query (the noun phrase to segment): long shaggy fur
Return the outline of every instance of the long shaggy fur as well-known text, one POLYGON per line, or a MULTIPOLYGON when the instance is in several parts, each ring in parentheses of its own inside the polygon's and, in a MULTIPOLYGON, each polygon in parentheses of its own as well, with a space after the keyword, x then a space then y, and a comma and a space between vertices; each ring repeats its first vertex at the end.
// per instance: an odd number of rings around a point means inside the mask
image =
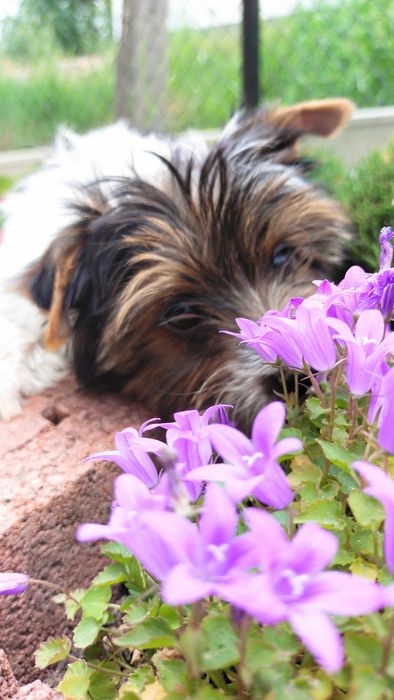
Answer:
MULTIPOLYGON (((80 385, 93 389, 123 390, 163 418, 173 411, 192 406, 201 408, 218 401, 234 404, 237 420, 245 426, 271 394, 274 377, 253 352, 219 330, 234 330, 235 317, 259 318, 268 308, 281 308, 291 296, 310 294, 312 280, 330 275, 341 260, 350 227, 341 208, 306 179, 310 163, 300 158, 296 146, 303 128, 279 125, 273 116, 259 113, 234 119, 209 155, 201 143, 162 142, 149 157, 149 166, 137 167, 137 158, 130 153, 130 167, 111 172, 103 167, 93 182, 88 178, 75 189, 64 229, 53 232, 44 254, 31 264, 18 281, 18 289, 43 311, 43 352, 57 358, 69 355, 80 385)), ((139 163, 144 143, 141 137, 139 163)))

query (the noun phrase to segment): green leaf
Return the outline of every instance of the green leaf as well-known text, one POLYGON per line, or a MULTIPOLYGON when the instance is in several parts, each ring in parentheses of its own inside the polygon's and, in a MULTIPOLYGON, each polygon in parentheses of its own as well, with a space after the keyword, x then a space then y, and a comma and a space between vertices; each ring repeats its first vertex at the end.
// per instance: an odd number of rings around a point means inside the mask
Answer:
POLYGON ((314 502, 319 498, 319 493, 318 489, 316 485, 309 481, 303 485, 299 490, 300 497, 302 502, 302 508, 305 504, 314 502))
POLYGON ((128 680, 126 683, 122 685, 118 692, 117 699, 118 700, 141 700, 140 695, 135 692, 129 682, 128 680))
POLYGON ((189 687, 187 668, 184 660, 176 659, 169 659, 167 660, 158 658, 153 660, 158 671, 159 679, 161 684, 166 691, 173 692, 185 692, 189 687))
POLYGON ((227 616, 217 615, 207 615, 201 624, 201 630, 203 631, 206 644, 202 657, 202 670, 207 671, 220 669, 224 669, 235 664, 239 661, 239 642, 238 637, 227 616))
POLYGON ((181 618, 179 610, 166 604, 162 604, 159 609, 159 616, 163 619, 167 621, 171 629, 175 630, 179 628, 181 623, 181 618))
POLYGON ((131 625, 135 625, 141 623, 150 613, 149 608, 147 604, 138 604, 134 603, 127 609, 126 618, 127 622, 131 624, 131 625))
POLYGON ((73 642, 75 647, 83 649, 89 646, 94 643, 100 630, 100 623, 92 617, 83 617, 75 628, 73 635, 73 642))
POLYGON ((330 413, 330 408, 322 408, 320 401, 317 397, 310 397, 305 401, 306 413, 309 415, 312 422, 320 426, 322 418, 330 413))
POLYGON ((316 485, 320 483, 322 475, 321 469, 313 463, 309 457, 303 454, 304 455, 297 455, 291 462, 291 471, 288 477, 289 482, 293 489, 303 484, 311 482, 316 485))
POLYGON ((264 639, 269 642, 283 654, 292 655, 297 652, 299 646, 299 642, 293 633, 286 624, 280 624, 273 627, 268 627, 263 631, 264 639))
POLYGON ((349 494, 348 501, 350 507, 357 522, 363 527, 374 529, 377 529, 383 522, 385 515, 383 505, 375 499, 359 491, 354 490, 349 494))
POLYGON ((294 522, 298 524, 313 521, 322 526, 333 529, 341 530, 346 527, 346 519, 342 512, 340 503, 336 501, 324 500, 316 500, 315 502, 307 504, 302 508, 302 512, 294 517, 294 522))
POLYGON ((93 579, 92 583, 94 586, 107 585, 112 585, 120 583, 126 581, 126 576, 124 568, 121 564, 117 563, 110 565, 106 567, 93 579))
POLYGON ((50 665, 51 665, 67 658, 71 649, 71 641, 65 636, 58 638, 50 638, 41 644, 34 655, 35 659, 35 664, 39 669, 43 669, 50 665))
POLYGON ((275 662, 279 660, 278 648, 264 638, 260 629, 251 629, 249 633, 247 641, 245 659, 244 663, 247 673, 248 672, 253 676, 255 672, 262 668, 271 667, 275 662))
POLYGON ((381 662, 382 652, 382 648, 378 639, 374 636, 370 636, 353 633, 345 633, 345 647, 346 653, 349 659, 355 666, 362 665, 370 665, 376 669, 378 668, 381 662))
POLYGON ((378 674, 376 669, 372 665, 358 666, 354 670, 353 677, 347 695, 348 698, 354 700, 382 700, 387 697, 392 697, 392 695, 386 695, 385 691, 387 690, 387 680, 378 674))
POLYGON ((80 608, 80 602, 86 592, 86 589, 80 588, 72 590, 69 594, 58 594, 52 598, 57 603, 63 603, 65 607, 65 611, 67 619, 72 620, 74 619, 76 614, 80 608))
POLYGON ((89 686, 89 695, 92 700, 115 700, 117 696, 117 688, 119 684, 119 676, 111 676, 107 671, 112 669, 118 671, 120 670, 119 665, 113 662, 106 662, 101 664, 103 668, 103 672, 96 671, 92 674, 89 686))
POLYGON ((128 680, 121 688, 119 695, 119 700, 129 700, 129 696, 128 693, 138 693, 138 700, 139 700, 141 691, 143 691, 146 685, 152 684, 155 680, 155 676, 150 665, 145 664, 141 666, 128 676, 128 680))
POLYGON ((131 561, 134 557, 131 553, 123 544, 116 542, 108 542, 101 546, 101 551, 103 555, 116 562, 121 563, 127 563, 131 561))
POLYGON ((116 644, 121 647, 133 647, 141 649, 151 649, 167 647, 173 648, 176 644, 176 638, 171 628, 166 621, 159 618, 148 618, 141 623, 135 626, 134 629, 121 636, 116 638, 116 644))
POLYGON ((81 601, 81 605, 84 615, 96 619, 97 621, 101 621, 106 610, 112 594, 111 587, 107 585, 103 585, 101 586, 91 586, 86 592, 81 601))
POLYGON ((351 475, 352 471, 349 464, 356 459, 348 450, 339 445, 331 443, 321 439, 317 439, 316 441, 322 448, 324 456, 328 459, 331 464, 333 464, 347 473, 351 475))
POLYGON ((88 691, 91 677, 93 672, 87 665, 85 661, 79 660, 69 665, 63 678, 57 687, 57 690, 63 694, 67 700, 88 700, 88 691))
POLYGON ((353 475, 347 473, 335 466, 336 465, 331 465, 329 471, 329 475, 334 478, 338 482, 343 493, 347 495, 351 492, 351 490, 358 487, 358 485, 353 475))
POLYGON ((201 673, 202 656, 206 647, 206 643, 205 636, 202 631, 201 628, 193 629, 189 626, 179 635, 179 645, 182 653, 186 660, 190 675, 197 677, 201 673))
POLYGON ((198 689, 196 693, 193 696, 193 700, 220 700, 223 698, 223 694, 220 690, 207 686, 206 687, 198 689))
POLYGON ((378 567, 374 564, 366 561, 360 557, 356 557, 353 561, 350 566, 350 570, 353 575, 357 575, 376 581, 378 577, 379 571, 378 567))
POLYGON ((147 588, 147 578, 143 568, 138 560, 134 557, 125 563, 126 577, 126 581, 129 589, 134 591, 138 594, 144 592, 147 588))

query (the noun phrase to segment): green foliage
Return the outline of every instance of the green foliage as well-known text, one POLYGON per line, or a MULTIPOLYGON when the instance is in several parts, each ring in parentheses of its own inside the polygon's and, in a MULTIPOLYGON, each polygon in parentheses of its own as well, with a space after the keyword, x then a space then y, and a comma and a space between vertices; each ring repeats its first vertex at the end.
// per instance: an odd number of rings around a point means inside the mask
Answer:
POLYGON ((348 254, 353 263, 361 264, 368 271, 375 270, 380 251, 377 233, 384 226, 393 225, 394 217, 394 139, 386 148, 379 151, 374 151, 364 158, 352 169, 347 169, 339 159, 330 156, 323 150, 316 152, 319 164, 312 177, 317 181, 324 184, 332 195, 342 204, 353 225, 355 233, 354 239, 349 248, 348 254))
POLYGON ((42 56, 42 47, 45 46, 47 51, 72 55, 79 55, 91 53, 108 44, 112 37, 112 9, 110 0, 50 0, 22 0, 17 15, 8 18, 4 21, 2 51, 6 55, 18 61, 34 60, 42 56))
POLYGON ((41 644, 35 654, 35 661, 36 665, 39 669, 43 669, 50 665, 68 658, 71 648, 71 643, 67 637, 63 637, 61 638, 50 638, 41 644))
POLYGON ((391 34, 394 17, 394 7, 391 0, 382 0, 372 3, 367 0, 348 0, 334 3, 328 0, 315 1, 311 7, 298 6, 295 12, 289 17, 275 19, 265 23, 262 30, 262 80, 264 96, 269 99, 282 98, 287 104, 300 100, 320 98, 335 94, 344 95, 354 100, 359 107, 391 104, 392 100, 387 79, 392 70, 392 41, 391 34))
MULTIPOLYGON (((116 48, 111 41, 111 8, 108 0, 25 0, 18 15, 3 22, 0 81, 0 148, 5 149, 50 143, 57 124, 63 123, 78 130, 85 130, 113 120, 115 69, 113 58, 116 48), (69 57, 93 52, 99 64, 81 75, 69 57), (24 64, 23 70, 16 70, 9 60, 24 64)), ((389 0, 372 3, 367 0, 347 0, 339 4, 324 0, 309 8, 298 8, 292 16, 263 21, 261 28, 261 65, 262 95, 264 101, 279 100, 285 103, 337 94, 349 96, 360 106, 392 104, 390 75, 392 68, 391 33, 393 22, 393 3, 389 0)), ((167 56, 168 69, 167 106, 164 126, 169 130, 180 130, 188 127, 203 128, 220 127, 241 104, 241 55, 238 27, 216 27, 199 30, 184 28, 169 33, 167 56)), ((337 166, 332 166, 331 180, 340 175, 337 166)))
POLYGON ((379 152, 374 152, 362 160, 355 170, 346 177, 340 190, 336 190, 336 194, 347 210, 357 232, 357 237, 350 253, 370 270, 375 268, 379 253, 379 244, 375 232, 384 226, 392 225, 394 218, 394 140, 386 149, 379 152))

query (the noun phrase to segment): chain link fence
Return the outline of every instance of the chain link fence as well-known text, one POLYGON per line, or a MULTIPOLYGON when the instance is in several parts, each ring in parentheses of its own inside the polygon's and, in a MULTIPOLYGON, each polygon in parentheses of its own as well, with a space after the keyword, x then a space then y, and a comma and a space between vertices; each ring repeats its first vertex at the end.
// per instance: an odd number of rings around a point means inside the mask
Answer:
MULTIPOLYGON (((81 131, 110 122, 119 116, 126 116, 137 128, 174 131, 190 127, 206 129, 220 127, 242 102, 242 48, 241 37, 242 1, 235 0, 123 0, 109 0, 0 0, 0 151, 50 143, 60 123, 81 131)), ((392 104, 394 0, 280 0, 260 0, 260 91, 262 100, 279 100, 284 103, 337 95, 350 97, 361 107, 392 104)))

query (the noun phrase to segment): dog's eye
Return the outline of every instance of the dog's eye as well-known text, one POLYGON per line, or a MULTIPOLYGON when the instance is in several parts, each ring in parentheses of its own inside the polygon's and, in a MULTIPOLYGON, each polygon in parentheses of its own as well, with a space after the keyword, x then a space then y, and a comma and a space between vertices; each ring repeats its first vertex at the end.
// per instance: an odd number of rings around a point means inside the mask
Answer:
POLYGON ((198 324, 202 319, 202 315, 200 309, 192 304, 184 303, 177 303, 170 306, 162 313, 159 325, 163 326, 165 325, 180 330, 189 330, 198 324))
POLYGON ((281 244, 276 247, 273 253, 271 261, 272 267, 276 268, 281 266, 285 264, 289 259, 294 250, 292 247, 285 244, 281 244))

